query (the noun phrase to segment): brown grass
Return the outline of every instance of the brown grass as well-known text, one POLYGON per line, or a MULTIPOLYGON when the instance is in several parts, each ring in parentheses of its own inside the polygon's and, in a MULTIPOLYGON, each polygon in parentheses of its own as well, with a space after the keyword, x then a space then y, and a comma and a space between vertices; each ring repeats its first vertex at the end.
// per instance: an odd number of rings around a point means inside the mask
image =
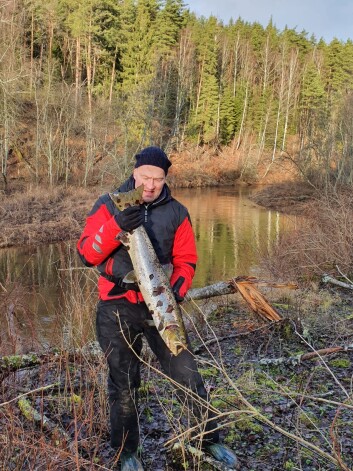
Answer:
POLYGON ((95 199, 99 194, 99 190, 92 191, 87 189, 77 188, 66 188, 62 187, 50 189, 43 187, 33 188, 7 196, 2 196, 0 206, 0 248, 7 247, 64 241, 77 238, 81 232, 85 218, 92 206, 95 199))
POLYGON ((286 182, 277 183, 273 185, 269 185, 261 189, 249 197, 252 201, 269 209, 285 212, 287 214, 303 214, 308 208, 312 201, 316 197, 317 193, 315 189, 305 182, 297 181, 284 181, 286 182))
POLYGON ((353 195, 349 192, 342 192, 338 195, 322 195, 306 206, 302 213, 304 217, 297 230, 282 235, 279 242, 265 258, 263 264, 276 278, 307 281, 321 278, 324 273, 339 277, 341 272, 349 277, 353 276, 353 195))
POLYGON ((205 147, 200 147, 196 146, 185 150, 181 153, 171 155, 172 165, 168 178, 172 187, 202 187, 224 185, 231 185, 236 183, 240 175, 239 162, 231 152, 227 148, 222 151, 205 147))

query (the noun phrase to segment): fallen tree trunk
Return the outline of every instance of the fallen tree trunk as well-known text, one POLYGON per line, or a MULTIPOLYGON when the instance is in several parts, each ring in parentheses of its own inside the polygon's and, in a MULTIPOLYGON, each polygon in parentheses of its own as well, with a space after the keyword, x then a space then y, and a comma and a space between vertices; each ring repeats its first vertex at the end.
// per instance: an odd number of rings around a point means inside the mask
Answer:
POLYGON ((5 371, 8 373, 16 371, 23 368, 33 367, 48 361, 51 358, 55 358, 55 353, 44 353, 40 354, 34 353, 18 355, 13 355, 0 357, 0 371, 5 371))
POLYGON ((346 346, 340 346, 330 347, 290 357, 272 358, 265 358, 255 361, 261 365, 297 365, 304 361, 310 360, 333 354, 335 353, 353 351, 353 344, 346 346))
POLYGON ((353 285, 338 280, 328 275, 324 275, 322 278, 323 283, 330 283, 340 287, 353 290, 353 285))
POLYGON ((97 341, 92 342, 82 349, 71 350, 67 351, 63 350, 59 352, 53 349, 42 353, 33 353, 14 355, 4 356, 0 357, 0 384, 3 379, 11 373, 21 369, 32 368, 45 363, 53 363, 65 360, 70 361, 74 361, 81 356, 88 357, 93 360, 95 357, 99 362, 103 355, 98 343, 97 341))
POLYGON ((208 298, 236 293, 237 289, 229 282, 224 282, 223 281, 204 287, 200 288, 196 288, 189 290, 187 294, 185 299, 191 301, 189 300, 194 300, 194 301, 208 298))
POLYGON ((187 300, 198 300, 218 296, 232 294, 239 292, 250 308, 254 312, 263 319, 271 321, 280 321, 282 318, 275 308, 271 306, 262 293, 258 290, 257 286, 280 288, 297 289, 297 285, 293 283, 289 283, 285 284, 281 283, 266 282, 253 277, 242 276, 231 279, 229 282, 220 282, 201 288, 193 289, 189 291, 186 297, 187 300))
POLYGON ((238 288, 234 286, 234 282, 247 282, 258 286, 276 288, 281 288, 296 289, 299 287, 293 283, 289 283, 285 284, 281 283, 265 282, 267 281, 259 280, 254 277, 247 277, 243 276, 234 278, 229 281, 221 281, 214 284, 199 288, 196 288, 189 290, 186 296, 186 300, 199 300, 219 296, 233 294, 237 292, 238 288))

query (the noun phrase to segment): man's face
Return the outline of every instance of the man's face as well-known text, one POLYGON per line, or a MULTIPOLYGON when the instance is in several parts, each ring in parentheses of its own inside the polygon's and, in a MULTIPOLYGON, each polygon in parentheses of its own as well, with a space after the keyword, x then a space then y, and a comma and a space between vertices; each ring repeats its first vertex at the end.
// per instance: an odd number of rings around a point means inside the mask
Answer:
POLYGON ((144 188, 142 197, 145 203, 150 203, 156 200, 160 195, 165 182, 165 173, 162 168, 150 165, 142 165, 141 167, 135 168, 133 172, 133 176, 135 180, 135 186, 136 188, 143 184, 144 188))

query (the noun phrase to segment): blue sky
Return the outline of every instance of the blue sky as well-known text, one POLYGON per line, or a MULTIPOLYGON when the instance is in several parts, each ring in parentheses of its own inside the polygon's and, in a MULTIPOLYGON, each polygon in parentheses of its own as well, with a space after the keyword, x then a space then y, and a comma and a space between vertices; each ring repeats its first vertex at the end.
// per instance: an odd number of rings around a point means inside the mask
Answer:
POLYGON ((328 43, 335 37, 340 40, 353 39, 353 0, 189 0, 185 0, 188 8, 199 16, 203 15, 208 17, 212 14, 227 23, 231 17, 236 20, 239 16, 244 20, 252 23, 256 21, 265 26, 267 25, 271 17, 275 26, 282 31, 286 25, 298 32, 306 30, 309 38, 313 33, 317 39, 323 38, 328 43))

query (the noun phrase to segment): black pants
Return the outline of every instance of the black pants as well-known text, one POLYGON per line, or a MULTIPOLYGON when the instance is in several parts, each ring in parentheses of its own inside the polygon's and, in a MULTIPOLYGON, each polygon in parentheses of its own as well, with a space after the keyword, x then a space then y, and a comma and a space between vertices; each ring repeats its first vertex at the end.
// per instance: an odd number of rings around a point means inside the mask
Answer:
MULTIPOLYGON (((149 325, 146 321, 152 318, 145 304, 133 304, 124 299, 113 301, 100 301, 97 307, 96 332, 99 343, 106 356, 109 368, 108 388, 110 411, 111 435, 111 446, 119 449, 123 444, 124 450, 132 452, 136 451, 139 441, 137 402, 140 383, 140 362, 136 355, 140 354, 142 347, 142 334, 146 337, 151 349, 157 357, 165 374, 183 386, 188 388, 201 398, 207 401, 208 397, 201 377, 197 370, 197 366, 192 354, 188 351, 184 350, 177 356, 172 355, 154 326, 149 325)), ((178 399, 188 404, 192 409, 192 414, 198 417, 213 419, 208 421, 204 427, 205 437, 204 441, 216 443, 219 439, 218 431, 214 430, 217 426, 212 414, 205 405, 201 405, 200 401, 190 399, 191 396, 177 388, 178 399)))

